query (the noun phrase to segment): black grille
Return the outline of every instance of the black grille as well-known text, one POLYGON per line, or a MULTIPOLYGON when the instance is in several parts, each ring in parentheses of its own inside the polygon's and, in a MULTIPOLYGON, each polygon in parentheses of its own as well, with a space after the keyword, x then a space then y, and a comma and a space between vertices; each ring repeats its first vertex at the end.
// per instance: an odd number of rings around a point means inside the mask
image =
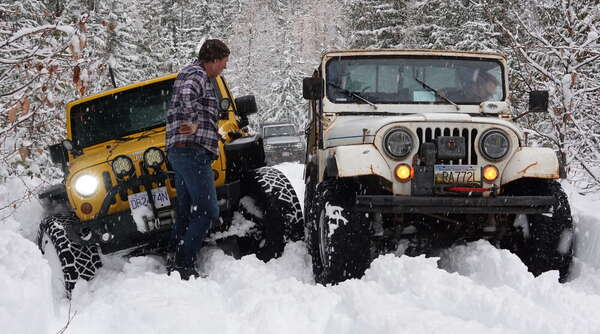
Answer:
POLYGON ((419 142, 419 151, 420 153, 422 143, 433 143, 436 138, 442 136, 459 136, 465 138, 467 159, 437 160, 435 164, 454 164, 458 165, 462 164, 469 165, 477 165, 477 155, 475 149, 475 141, 478 131, 476 129, 441 127, 419 127, 416 131, 419 142))

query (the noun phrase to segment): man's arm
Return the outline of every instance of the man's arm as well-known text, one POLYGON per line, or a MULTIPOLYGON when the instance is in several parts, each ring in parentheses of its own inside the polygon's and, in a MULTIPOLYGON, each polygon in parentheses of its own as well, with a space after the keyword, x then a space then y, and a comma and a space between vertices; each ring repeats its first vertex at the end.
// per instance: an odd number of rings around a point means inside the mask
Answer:
POLYGON ((185 80, 182 87, 181 99, 183 112, 185 119, 178 129, 178 133, 188 135, 194 134, 198 128, 198 110, 201 106, 199 104, 199 98, 203 95, 203 90, 200 82, 200 78, 196 75, 192 75, 185 80))

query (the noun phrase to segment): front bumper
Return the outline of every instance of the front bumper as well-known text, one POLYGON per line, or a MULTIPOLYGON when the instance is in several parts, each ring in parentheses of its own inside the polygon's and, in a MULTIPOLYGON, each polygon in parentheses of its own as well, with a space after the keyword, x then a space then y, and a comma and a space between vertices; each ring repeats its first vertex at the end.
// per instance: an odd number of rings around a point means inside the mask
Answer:
POLYGON ((399 214, 519 214, 526 214, 545 213, 550 211, 555 202, 554 196, 507 196, 485 197, 456 197, 410 196, 372 195, 359 195, 356 200, 357 210, 361 212, 375 212, 399 214))
POLYGON ((151 231, 143 233, 138 231, 138 228, 129 210, 82 222, 78 222, 65 226, 69 239, 78 244, 86 246, 93 245, 99 245, 104 254, 112 253, 117 251, 144 246, 150 246, 156 248, 166 247, 170 233, 175 214, 174 210, 167 209, 160 212, 157 221, 160 225, 154 227, 151 231))
MULTIPOLYGON (((144 246, 159 248, 165 247, 168 241, 172 225, 175 223, 176 217, 177 198, 171 198, 171 206, 159 209, 154 209, 154 219, 146 222, 146 232, 140 232, 130 210, 109 214, 105 213, 117 194, 124 188, 132 185, 129 183, 114 187, 105 198, 103 209, 100 214, 93 219, 81 222, 76 222, 65 227, 70 240, 82 245, 99 245, 104 253, 111 253, 121 250, 144 246)), ((216 188, 221 220, 225 223, 220 225, 218 229, 228 228, 233 212, 237 210, 240 194, 240 182, 236 181, 216 188)), ((148 177, 144 181, 149 182, 148 177)))
POLYGON ((265 156, 267 161, 271 163, 298 161, 303 162, 305 155, 304 150, 293 151, 273 150, 265 151, 265 156))

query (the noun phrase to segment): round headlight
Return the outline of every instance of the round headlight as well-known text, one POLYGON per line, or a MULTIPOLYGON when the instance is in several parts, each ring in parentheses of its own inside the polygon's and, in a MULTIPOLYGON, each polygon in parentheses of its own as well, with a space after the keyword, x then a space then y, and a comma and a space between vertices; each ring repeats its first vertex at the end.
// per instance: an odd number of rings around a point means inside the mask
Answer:
POLYGON ((143 157, 146 166, 153 168, 158 168, 165 161, 163 152, 159 149, 155 147, 151 147, 144 152, 143 157))
POLYGON ((121 155, 116 157, 113 161, 112 165, 113 171, 117 177, 117 178, 121 179, 128 175, 130 175, 133 171, 133 164, 132 160, 128 157, 124 155, 121 155))
POLYGON ((98 187, 98 182, 97 178, 91 175, 85 174, 77 178, 74 184, 74 188, 79 195, 86 197, 93 195, 97 191, 98 187))
POLYGON ((499 130, 489 130, 483 134, 480 143, 480 147, 482 152, 486 159, 491 160, 498 160, 506 156, 509 150, 510 146, 509 140, 506 134, 499 130))
POLYGON ((225 111, 229 109, 231 105, 231 101, 228 99, 223 99, 221 100, 220 101, 220 106, 221 110, 225 111))
POLYGON ((385 135, 383 143, 385 150, 391 157, 395 159, 399 159, 404 157, 408 155, 411 151, 413 147, 413 141, 412 137, 408 131, 403 129, 393 129, 385 135))

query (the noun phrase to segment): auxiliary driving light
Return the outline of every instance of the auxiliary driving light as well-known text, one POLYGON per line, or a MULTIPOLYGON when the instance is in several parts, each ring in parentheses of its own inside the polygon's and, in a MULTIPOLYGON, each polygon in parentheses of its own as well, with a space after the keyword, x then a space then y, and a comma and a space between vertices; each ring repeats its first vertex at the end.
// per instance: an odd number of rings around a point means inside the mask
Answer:
POLYGON ((412 167, 407 164, 400 164, 396 167, 395 171, 395 175, 398 180, 402 182, 406 182, 410 180, 414 175, 414 171, 412 167))
POLYGON ((128 157, 124 155, 120 155, 115 158, 112 163, 113 172, 114 172, 117 178, 122 179, 126 176, 132 174, 134 170, 133 164, 132 160, 128 157))
POLYGON ((488 165, 483 168, 483 177, 485 181, 489 182, 493 182, 497 179, 499 175, 499 171, 498 170, 495 166, 491 165, 488 165))
POLYGON ((151 147, 144 152, 143 157, 145 164, 149 167, 154 168, 158 168, 164 161, 164 155, 163 151, 155 147, 151 147))

